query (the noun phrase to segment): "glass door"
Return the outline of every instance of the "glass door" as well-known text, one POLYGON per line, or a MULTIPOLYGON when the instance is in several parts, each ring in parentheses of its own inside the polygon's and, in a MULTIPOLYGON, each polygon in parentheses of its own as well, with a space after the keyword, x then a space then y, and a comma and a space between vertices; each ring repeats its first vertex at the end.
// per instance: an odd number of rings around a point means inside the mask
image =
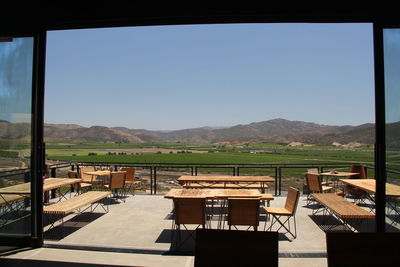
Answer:
POLYGON ((400 231, 400 28, 383 28, 383 35, 384 70, 385 98, 385 118, 386 156, 386 214, 385 219, 386 231, 400 231))
POLYGON ((37 234, 33 225, 37 223, 36 218, 32 213, 37 213, 35 206, 34 194, 31 192, 33 177, 32 173, 35 168, 32 163, 35 157, 32 152, 33 136, 33 128, 32 103, 35 81, 34 75, 35 37, 12 38, 8 37, 4 38, 0 37, 0 252, 18 247, 31 246, 33 238, 37 234))

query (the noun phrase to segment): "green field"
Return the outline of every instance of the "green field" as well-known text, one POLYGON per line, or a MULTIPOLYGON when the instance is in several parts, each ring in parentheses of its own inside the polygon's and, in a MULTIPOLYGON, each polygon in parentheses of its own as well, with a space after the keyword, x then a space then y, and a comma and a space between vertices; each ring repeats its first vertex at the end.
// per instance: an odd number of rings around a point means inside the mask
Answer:
MULTIPOLYGON (((271 164, 313 164, 328 163, 332 164, 339 163, 360 163, 374 166, 374 150, 370 147, 364 147, 353 149, 338 148, 333 146, 291 147, 285 145, 265 143, 249 144, 240 146, 201 144, 167 143, 125 144, 86 142, 66 144, 59 142, 53 142, 46 145, 46 154, 48 159, 64 161, 81 162, 135 163, 140 164, 222 164, 250 164, 254 163, 271 164), (110 151, 117 155, 109 155, 110 151)), ((400 170, 400 152, 390 150, 387 154, 387 161, 389 169, 400 170)), ((304 168, 297 169, 284 169, 282 175, 288 177, 300 177, 304 172, 304 168)), ((249 174, 272 171, 254 168, 240 170, 249 174)), ((389 174, 389 180, 399 180, 396 174, 389 174)), ((209 171, 230 172, 229 170, 206 169, 209 171)), ((370 175, 374 173, 370 169, 370 175)))
POLYGON ((229 152, 197 153, 189 153, 141 154, 119 155, 108 155, 104 152, 92 152, 98 155, 89 156, 87 151, 78 150, 76 151, 54 151, 53 156, 50 151, 47 152, 49 159, 84 162, 115 162, 138 163, 189 163, 210 164, 214 163, 221 164, 238 164, 261 163, 333 163, 358 162, 368 164, 373 164, 373 153, 363 152, 333 151, 305 152, 267 153, 269 152, 259 153, 229 152), (73 152, 76 156, 69 155, 73 152))

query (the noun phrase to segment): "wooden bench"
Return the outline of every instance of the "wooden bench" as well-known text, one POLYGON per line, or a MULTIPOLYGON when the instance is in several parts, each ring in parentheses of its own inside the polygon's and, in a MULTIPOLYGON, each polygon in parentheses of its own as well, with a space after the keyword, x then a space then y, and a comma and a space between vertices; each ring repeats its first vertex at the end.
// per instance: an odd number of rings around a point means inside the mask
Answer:
MULTIPOLYGON (((83 207, 90 205, 90 208, 95 203, 105 198, 109 197, 112 193, 107 191, 90 191, 85 193, 78 195, 66 200, 47 206, 43 207, 43 213, 47 215, 62 215, 61 220, 62 221, 61 225, 63 225, 63 217, 68 214, 73 212, 83 207)), ((108 204, 105 209, 103 204, 102 205, 103 209, 108 213, 108 204)), ((96 207, 92 208, 92 212, 96 207)), ((55 226, 53 222, 51 226, 55 226)), ((100 203, 97 204, 100 205, 100 203)))
POLYGON ((342 197, 334 193, 315 193, 311 196, 324 207, 326 211, 327 211, 338 219, 346 226, 350 229, 357 230, 349 224, 349 220, 356 220, 360 223, 365 220, 370 219, 374 219, 376 215, 348 201, 342 197))

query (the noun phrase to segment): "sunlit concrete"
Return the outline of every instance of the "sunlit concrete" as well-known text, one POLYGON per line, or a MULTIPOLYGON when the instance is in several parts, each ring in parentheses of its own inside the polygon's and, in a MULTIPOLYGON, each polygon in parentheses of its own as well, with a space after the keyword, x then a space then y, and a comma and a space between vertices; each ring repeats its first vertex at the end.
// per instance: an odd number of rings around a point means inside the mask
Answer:
MULTIPOLYGON (((101 209, 97 208, 94 213, 86 212, 82 214, 74 214, 64 218, 64 228, 57 227, 45 232, 47 247, 13 254, 8 256, 18 258, 67 261, 75 261, 87 263, 103 263, 125 265, 156 266, 193 266, 194 262, 193 256, 184 256, 170 255, 172 218, 171 219, 172 200, 165 199, 163 195, 137 195, 128 197, 125 202, 118 201, 109 206, 109 212, 105 213, 101 209)), ((325 233, 318 220, 318 216, 312 216, 312 209, 306 206, 305 196, 301 196, 296 214, 297 230, 297 238, 293 239, 290 235, 281 233, 279 239, 280 266, 292 266, 300 264, 302 266, 326 266, 326 244, 325 233)), ((286 197, 282 195, 275 198, 270 205, 283 208, 286 197)), ((264 230, 265 214, 261 214, 261 219, 259 230, 264 230)), ((217 228, 217 218, 213 218, 211 228, 217 228)), ((266 221, 268 227, 270 221, 266 221)))

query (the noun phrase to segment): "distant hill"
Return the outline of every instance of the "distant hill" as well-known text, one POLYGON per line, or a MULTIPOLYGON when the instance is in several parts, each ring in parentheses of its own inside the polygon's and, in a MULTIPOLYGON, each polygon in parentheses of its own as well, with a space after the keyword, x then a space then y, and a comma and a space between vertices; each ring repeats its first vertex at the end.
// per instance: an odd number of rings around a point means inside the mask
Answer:
MULTIPOLYGON (((369 145, 375 144, 375 130, 374 124, 364 124, 356 126, 332 126, 300 121, 291 121, 283 119, 274 119, 271 120, 229 127, 206 127, 169 131, 153 131, 142 129, 131 129, 124 127, 117 127, 111 128, 100 126, 85 127, 74 124, 45 124, 44 129, 44 135, 46 140, 92 141, 105 142, 139 143, 150 142, 177 142, 204 143, 239 142, 256 142, 287 143, 298 142, 306 144, 325 145, 331 145, 334 143, 346 144, 351 143, 359 143, 369 145)), ((15 139, 26 138, 30 136, 29 124, 17 123, 15 124, 4 121, 0 123, 0 137, 6 139, 15 139)), ((389 124, 387 129, 393 129, 389 132, 388 141, 394 145, 398 142, 396 133, 400 133, 400 121, 399 123, 389 124)))
POLYGON ((374 124, 365 124, 357 126, 332 126, 300 121, 291 121, 283 119, 275 119, 271 120, 229 127, 206 127, 169 131, 151 131, 143 129, 131 129, 124 127, 118 127, 110 128, 98 126, 87 128, 77 125, 62 125, 46 124, 45 129, 45 137, 51 139, 76 139, 96 141, 131 142, 135 143, 152 142, 175 142, 206 143, 231 142, 260 142, 283 143, 300 142, 305 144, 330 145, 335 142, 345 144, 355 142, 370 145, 375 144, 375 135, 374 124))

